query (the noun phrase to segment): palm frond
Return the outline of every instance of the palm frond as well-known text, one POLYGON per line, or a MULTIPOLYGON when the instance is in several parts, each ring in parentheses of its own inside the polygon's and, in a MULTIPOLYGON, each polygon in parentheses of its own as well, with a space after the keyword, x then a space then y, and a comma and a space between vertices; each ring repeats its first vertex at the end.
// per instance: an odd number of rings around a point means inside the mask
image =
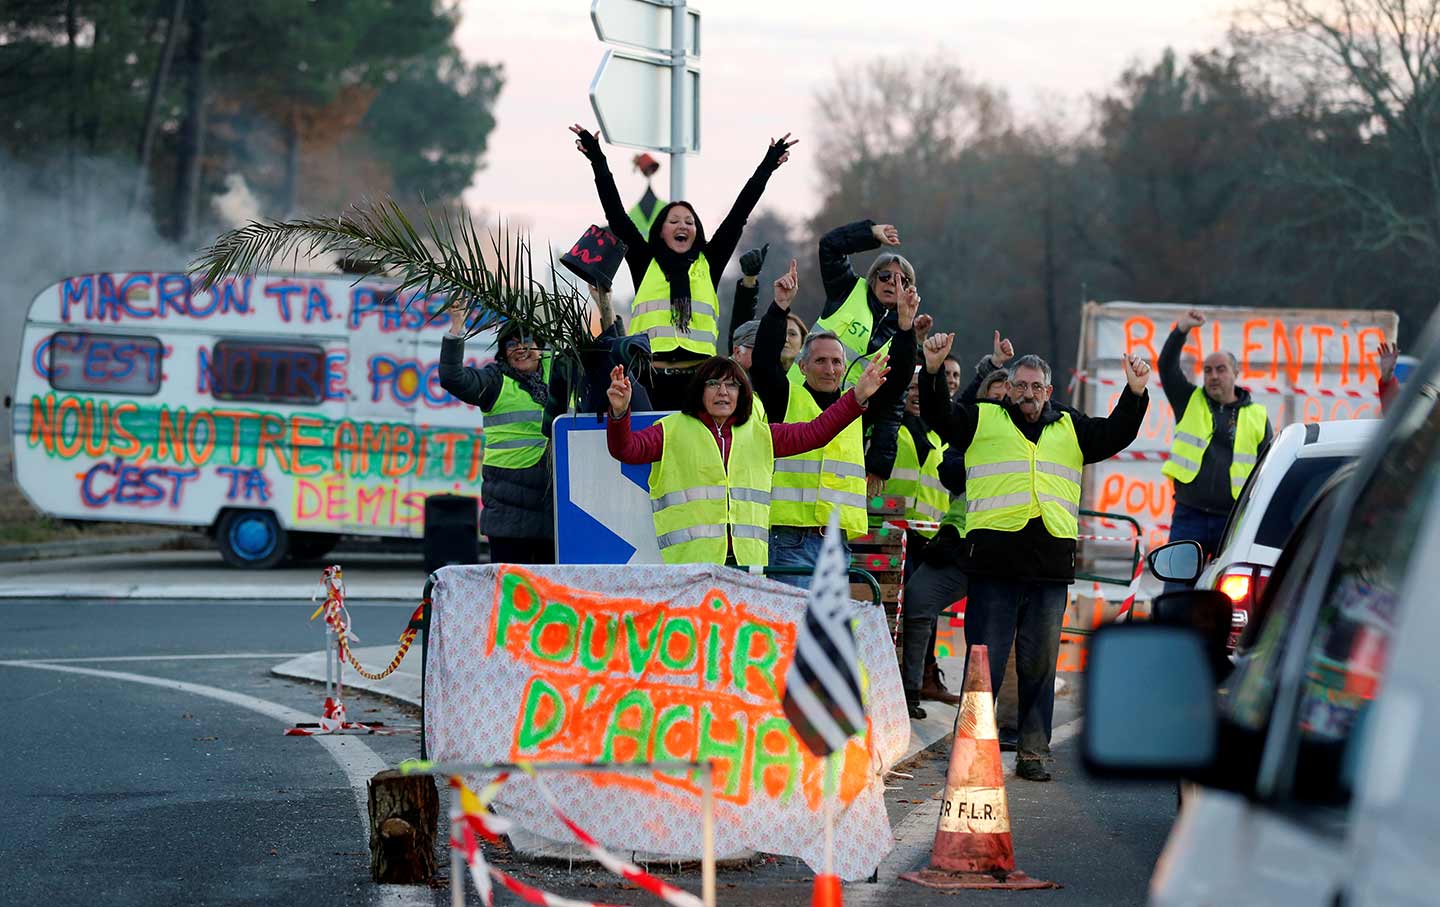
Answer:
POLYGON ((370 274, 391 274, 398 281, 397 296, 410 300, 444 299, 436 314, 463 307, 469 336, 503 321, 511 321, 558 352, 579 350, 591 341, 584 291, 555 267, 551 251, 549 285, 535 270, 528 236, 503 227, 490 237, 491 263, 487 262, 485 242, 471 217, 426 209, 420 230, 393 199, 355 204, 338 217, 255 222, 223 234, 198 254, 190 269, 198 274, 197 289, 208 289, 223 278, 256 273, 289 254, 331 253, 372 262, 370 274))

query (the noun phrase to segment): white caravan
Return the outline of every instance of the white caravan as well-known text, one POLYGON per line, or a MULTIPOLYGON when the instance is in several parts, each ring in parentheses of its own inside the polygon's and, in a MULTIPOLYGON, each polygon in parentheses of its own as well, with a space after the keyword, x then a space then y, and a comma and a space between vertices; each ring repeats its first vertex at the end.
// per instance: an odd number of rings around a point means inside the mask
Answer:
MULTIPOLYGON (((483 437, 479 411, 450 397, 437 382, 439 345, 450 319, 433 316, 444 300, 396 295, 393 284, 338 275, 267 274, 229 279, 200 292, 185 273, 136 272, 89 274, 65 279, 41 292, 31 304, 23 335, 13 414, 15 473, 19 488, 38 509, 57 518, 204 527, 212 532, 227 563, 269 568, 288 555, 319 557, 343 534, 406 537, 422 536, 425 498, 435 493, 479 495, 483 437)), ((467 351, 474 366, 493 349, 493 334, 467 351)))

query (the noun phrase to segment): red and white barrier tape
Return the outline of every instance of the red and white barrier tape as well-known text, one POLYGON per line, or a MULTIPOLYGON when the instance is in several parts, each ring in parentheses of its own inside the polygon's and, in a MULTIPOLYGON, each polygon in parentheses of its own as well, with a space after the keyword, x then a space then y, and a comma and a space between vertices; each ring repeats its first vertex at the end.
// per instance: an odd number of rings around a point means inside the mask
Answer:
POLYGON ((1117 616, 1129 613, 1135 601, 1142 579, 1145 559, 1143 549, 1136 564, 1135 571, 1123 602, 1117 616))
MULTIPOLYGON (((488 806, 508 779, 508 774, 500 774, 476 796, 458 775, 451 777, 450 784, 458 793, 458 807, 451 812, 452 828, 451 846, 461 850, 470 869, 473 881, 486 907, 493 905, 493 893, 488 879, 493 878, 528 903, 558 907, 610 907, 606 905, 568 899, 531 886, 489 865, 475 840, 475 834, 493 842, 514 826, 512 822, 489 811, 488 806)), ((528 764, 522 764, 551 810, 592 857, 610 872, 676 907, 702 907, 701 899, 611 854, 563 812, 557 799, 528 764)))
POLYGON ((563 812, 558 801, 539 776, 527 763, 521 766, 535 783, 542 796, 558 819, 567 827, 580 845, 598 862, 612 873, 661 899, 674 907, 703 907, 701 899, 695 895, 646 872, 632 863, 623 860, 611 854, 563 812))
POLYGON ((938 522, 902 519, 887 519, 882 522, 885 527, 900 530, 928 531, 935 532, 939 530, 942 524, 938 522))
MULTIPOLYGON (((1253 393, 1290 394, 1336 398, 1365 399, 1374 399, 1379 397, 1378 388, 1374 391, 1362 391, 1314 387, 1243 384, 1239 385, 1246 388, 1253 393)), ((1082 383, 1090 383, 1108 387, 1122 386, 1126 384, 1124 380, 1098 377, 1071 370, 1072 376, 1082 383)), ((1158 374, 1155 380, 1150 383, 1158 383, 1158 374)))

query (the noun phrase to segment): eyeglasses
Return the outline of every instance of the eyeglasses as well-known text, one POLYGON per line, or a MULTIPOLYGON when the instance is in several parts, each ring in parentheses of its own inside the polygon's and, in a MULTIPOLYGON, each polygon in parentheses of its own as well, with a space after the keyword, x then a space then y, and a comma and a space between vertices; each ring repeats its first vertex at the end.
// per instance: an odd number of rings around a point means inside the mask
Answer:
POLYGON ((911 278, 899 272, 888 270, 883 270, 877 273, 876 277, 879 282, 887 284, 891 283, 893 279, 899 277, 900 285, 904 288, 909 288, 912 284, 911 278))
POLYGON ((532 340, 515 339, 507 339, 504 345, 504 350, 507 352, 515 350, 525 351, 538 349, 538 345, 532 340))
POLYGON ((704 384, 706 389, 718 389, 722 388, 734 392, 739 390, 740 385, 736 381, 728 379, 707 379, 704 384))
POLYGON ((1040 383, 1023 384, 1025 383, 1012 382, 1010 386, 1018 390, 1030 389, 1032 393, 1038 396, 1045 392, 1047 385, 1040 383))

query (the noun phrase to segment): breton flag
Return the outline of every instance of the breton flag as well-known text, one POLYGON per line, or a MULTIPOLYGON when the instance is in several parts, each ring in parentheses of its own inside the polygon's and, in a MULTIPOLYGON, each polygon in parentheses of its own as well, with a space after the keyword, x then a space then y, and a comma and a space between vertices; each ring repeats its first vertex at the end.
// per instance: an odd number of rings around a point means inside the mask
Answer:
POLYGON ((840 542, 839 508, 833 510, 813 578, 803 625, 798 629, 795 655, 786 675, 783 709, 807 749, 821 758, 843 747, 848 737, 863 728, 865 719, 860 687, 858 652, 848 617, 852 609, 848 575, 849 565, 840 542))

